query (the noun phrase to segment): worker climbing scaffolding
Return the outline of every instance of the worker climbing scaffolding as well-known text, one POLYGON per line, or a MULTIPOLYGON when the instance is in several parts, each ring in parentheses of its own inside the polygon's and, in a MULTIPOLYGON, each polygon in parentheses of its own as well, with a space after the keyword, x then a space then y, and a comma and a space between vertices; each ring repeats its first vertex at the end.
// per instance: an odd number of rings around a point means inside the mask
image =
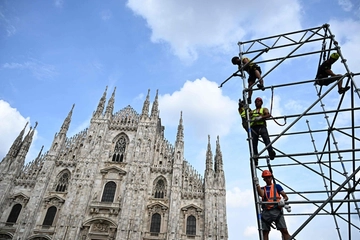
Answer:
POLYGON ((338 89, 338 93, 341 94, 345 93, 345 92, 351 88, 349 86, 343 87, 342 88, 342 83, 343 75, 341 74, 334 74, 332 70, 331 69, 332 64, 336 62, 339 59, 340 55, 334 51, 327 60, 322 63, 318 69, 315 84, 322 86, 327 86, 332 83, 336 81, 337 81, 338 89), (327 77, 331 76, 330 77, 330 78, 327 77))
MULTIPOLYGON (((232 61, 233 65, 238 65, 239 70, 243 70, 247 72, 249 76, 248 77, 248 87, 249 91, 248 92, 247 103, 251 105, 252 89, 252 88, 258 78, 259 84, 256 86, 260 89, 264 91, 264 89, 265 91, 263 78, 261 77, 261 73, 262 73, 261 69, 256 63, 252 62, 249 58, 245 57, 240 60, 240 58, 236 56, 234 57, 233 57, 231 61, 232 61)), ((243 75, 238 75, 241 76, 243 75)))
POLYGON ((269 156, 272 161, 275 158, 276 154, 271 145, 269 135, 267 129, 266 119, 270 117, 271 116, 268 109, 262 107, 263 101, 259 96, 255 100, 255 104, 256 108, 250 113, 251 121, 250 126, 251 124, 252 143, 255 157, 254 155, 255 166, 259 165, 258 164, 258 146, 259 136, 261 136, 263 140, 268 151, 269 156))

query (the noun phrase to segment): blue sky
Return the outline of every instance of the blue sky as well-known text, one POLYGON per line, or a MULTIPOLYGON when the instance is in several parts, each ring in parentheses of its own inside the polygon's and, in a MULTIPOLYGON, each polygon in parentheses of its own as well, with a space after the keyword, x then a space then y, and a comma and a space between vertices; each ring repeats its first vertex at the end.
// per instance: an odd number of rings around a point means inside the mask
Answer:
MULTIPOLYGON (((229 60, 239 52, 237 42, 275 35, 320 26, 328 22, 352 72, 360 72, 360 2, 356 0, 316 0, 302 1, 298 0, 250 1, 185 0, 179 1, 157 0, 57 1, 37 1, 1 0, 0 5, 0 159, 4 157, 15 138, 28 121, 32 127, 38 121, 37 132, 27 160, 32 160, 43 146, 46 151, 71 108, 75 103, 69 137, 86 128, 104 90, 108 85, 108 98, 116 86, 115 112, 129 105, 140 113, 148 88, 153 102, 157 88, 159 92, 159 107, 166 138, 174 144, 178 121, 182 110, 185 130, 185 157, 203 176, 207 135, 211 135, 211 143, 214 151, 217 134, 219 136, 226 172, 229 239, 257 239, 255 213, 248 160, 249 152, 245 133, 241 127, 237 109, 237 101, 241 96, 243 83, 238 79, 232 79, 220 89, 219 84, 237 70, 229 60)), ((318 59, 314 57, 302 62, 292 61, 265 78, 265 86, 314 78, 318 59)), ((293 111, 302 111, 317 96, 306 87, 290 91, 275 91, 273 115, 283 115, 293 111)), ((332 231, 318 231, 319 227, 335 229, 333 225, 315 222, 302 232, 302 238, 316 235, 317 239, 338 239, 332 231)), ((264 106, 269 107, 271 91, 255 92, 253 97, 260 96, 264 99, 264 106)), ((288 172, 279 169, 278 176, 291 185, 295 182, 288 172)), ((288 217, 289 232, 295 229, 302 223, 300 219, 288 217)), ((337 103, 339 97, 335 90, 326 103, 331 106, 337 103)), ((277 141, 277 148, 289 149, 286 138, 277 141)), ((269 128, 271 133, 283 131, 283 127, 270 123, 269 128)), ((333 68, 334 72, 345 73, 342 65, 338 63, 333 68)), ((299 151, 308 151, 306 146, 299 145, 299 151)), ((270 66, 263 64, 261 69, 269 70, 270 66)), ((340 124, 346 124, 346 117, 341 119, 340 124)), ((273 230, 272 237, 279 236, 273 230)))

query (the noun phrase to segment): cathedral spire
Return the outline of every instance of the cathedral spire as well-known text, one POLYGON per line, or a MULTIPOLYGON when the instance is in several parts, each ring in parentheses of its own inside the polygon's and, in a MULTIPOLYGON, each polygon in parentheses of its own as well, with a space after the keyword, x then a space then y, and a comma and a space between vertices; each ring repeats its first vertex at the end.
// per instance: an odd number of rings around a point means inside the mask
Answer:
POLYGON ((25 160, 25 158, 31 145, 33 138, 35 130, 38 124, 36 121, 35 124, 34 128, 29 127, 31 128, 30 129, 28 133, 25 137, 23 143, 22 141, 21 147, 18 154, 21 159, 20 160, 22 163, 23 164, 25 160))
POLYGON ((28 124, 28 121, 25 126, 21 131, 17 138, 14 141, 7 154, 2 160, 0 163, 0 172, 4 172, 8 171, 14 160, 17 156, 19 153, 23 142, 23 138, 25 130, 28 124))
POLYGON ((212 154, 210 142, 210 135, 208 135, 208 143, 206 155, 206 169, 205 171, 206 173, 212 170, 213 165, 212 160, 212 154))
POLYGON ((152 104, 151 117, 152 119, 156 119, 159 115, 158 104, 158 89, 156 92, 156 95, 153 105, 152 104))
POLYGON ((71 109, 64 121, 61 127, 59 134, 62 135, 66 135, 70 125, 72 115, 75 104, 73 104, 71 109))
POLYGON ((24 134, 25 130, 28 124, 28 121, 18 136, 14 141, 6 157, 10 157, 15 158, 18 153, 20 149, 21 143, 22 145, 22 141, 24 134))
POLYGON ((36 165, 37 164, 38 164, 40 160, 41 156, 44 146, 45 145, 43 145, 40 150, 38 154, 38 155, 34 161, 36 165))
POLYGON ((217 173, 221 173, 223 170, 222 153, 220 149, 219 135, 218 137, 217 135, 216 147, 215 160, 215 172, 217 173))
POLYGON ((55 150, 58 146, 63 144, 65 141, 68 129, 69 129, 70 124, 73 111, 75 105, 74 103, 70 111, 64 121, 60 129, 59 133, 56 133, 53 141, 51 149, 53 149, 55 150))
POLYGON ((149 111, 149 107, 150 103, 149 99, 150 89, 148 89, 148 93, 145 101, 143 106, 142 113, 141 117, 143 118, 144 117, 148 117, 149 111))
POLYGON ((104 92, 102 97, 101 98, 97 107, 97 109, 94 114, 93 116, 95 117, 99 117, 102 116, 104 110, 106 99, 107 90, 108 86, 106 86, 106 88, 104 92))
POLYGON ((40 150, 36 159, 37 160, 40 158, 44 147, 44 146, 43 144, 40 150))
POLYGON ((111 118, 113 113, 114 106, 115 96, 116 87, 115 87, 111 97, 110 98, 108 102, 108 104, 106 108, 105 115, 107 118, 111 118))
POLYGON ((182 111, 181 111, 179 123, 177 133, 176 141, 176 145, 179 145, 181 142, 183 147, 184 143, 183 145, 184 139, 184 131, 183 122, 182 115, 182 111))

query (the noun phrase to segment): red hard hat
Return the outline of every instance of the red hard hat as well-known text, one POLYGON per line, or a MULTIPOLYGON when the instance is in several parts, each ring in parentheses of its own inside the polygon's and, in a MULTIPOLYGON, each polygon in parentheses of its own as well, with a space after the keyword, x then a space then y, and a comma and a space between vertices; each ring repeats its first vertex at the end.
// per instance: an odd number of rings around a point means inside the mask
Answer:
POLYGON ((255 102, 259 100, 263 103, 263 102, 262 98, 258 97, 255 99, 255 102))
POLYGON ((262 173, 262 177, 267 177, 272 176, 272 173, 268 170, 264 170, 262 173))

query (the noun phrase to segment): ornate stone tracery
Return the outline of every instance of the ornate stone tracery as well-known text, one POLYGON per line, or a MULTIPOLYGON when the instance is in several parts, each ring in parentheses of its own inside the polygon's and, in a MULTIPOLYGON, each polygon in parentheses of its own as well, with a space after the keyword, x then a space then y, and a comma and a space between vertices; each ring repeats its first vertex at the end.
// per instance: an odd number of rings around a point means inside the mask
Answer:
POLYGON ((152 194, 154 198, 166 198, 167 196, 167 183, 166 178, 162 177, 164 176, 160 176, 154 180, 153 187, 153 194, 152 194))
POLYGON ((81 235, 82 239, 90 239, 94 238, 98 239, 115 239, 115 237, 117 230, 117 224, 113 221, 111 219, 99 217, 97 218, 90 219, 86 221, 85 221, 82 227, 81 235))
POLYGON ((126 153, 129 143, 129 139, 127 135, 123 133, 121 133, 115 138, 113 142, 115 143, 114 146, 114 148, 112 156, 112 162, 123 162, 125 161, 126 153))

